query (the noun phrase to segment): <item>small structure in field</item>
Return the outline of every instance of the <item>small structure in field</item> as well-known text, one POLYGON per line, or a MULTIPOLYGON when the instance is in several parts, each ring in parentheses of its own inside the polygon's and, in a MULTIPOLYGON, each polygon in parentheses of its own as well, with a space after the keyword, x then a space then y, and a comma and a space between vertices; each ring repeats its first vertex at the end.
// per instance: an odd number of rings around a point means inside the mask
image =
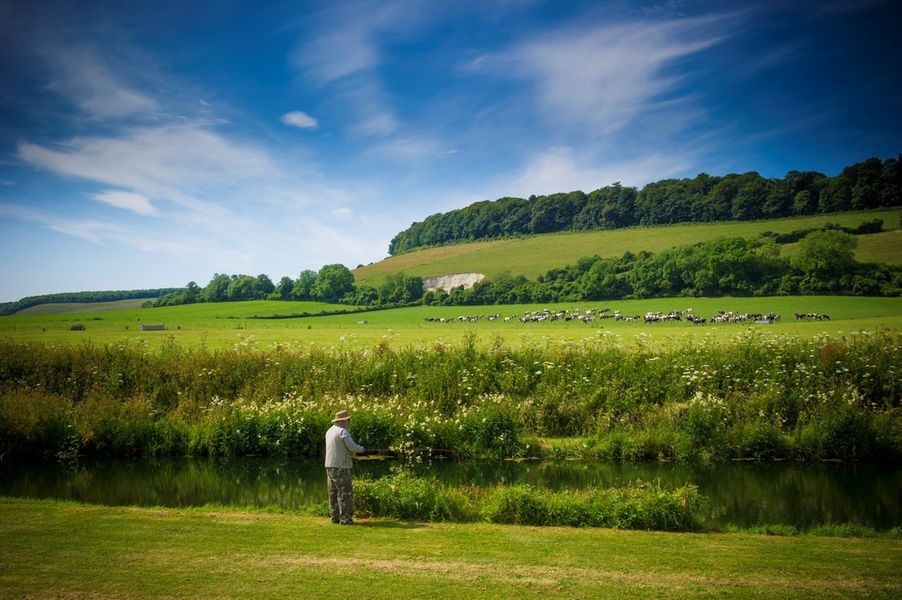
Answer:
POLYGON ((142 331, 161 331, 165 330, 165 325, 161 324, 157 325, 142 324, 139 329, 142 331))
POLYGON ((459 273, 424 277, 422 278, 424 291, 429 291, 436 292, 440 290, 448 292, 457 287, 462 286, 466 289, 470 289, 477 283, 485 278, 485 275, 480 273, 459 273))

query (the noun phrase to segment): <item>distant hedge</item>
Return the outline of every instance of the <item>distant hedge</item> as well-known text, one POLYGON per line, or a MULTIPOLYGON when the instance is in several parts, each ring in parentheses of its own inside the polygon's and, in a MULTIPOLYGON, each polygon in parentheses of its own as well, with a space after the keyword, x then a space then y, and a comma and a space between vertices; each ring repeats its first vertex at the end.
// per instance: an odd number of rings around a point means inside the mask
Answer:
POLYGON ((157 298, 170 293, 179 292, 183 288, 159 288, 135 290, 65 292, 26 297, 14 302, 0 303, 0 315, 9 315, 33 306, 50 303, 89 303, 108 302, 132 299, 157 298))

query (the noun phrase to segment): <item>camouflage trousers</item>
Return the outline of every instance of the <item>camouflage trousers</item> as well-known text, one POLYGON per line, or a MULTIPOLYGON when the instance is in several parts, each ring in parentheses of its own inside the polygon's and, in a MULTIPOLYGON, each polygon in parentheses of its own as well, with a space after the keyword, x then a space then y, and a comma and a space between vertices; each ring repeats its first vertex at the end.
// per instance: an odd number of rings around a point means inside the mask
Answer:
POLYGON ((352 522, 353 510, 353 498, 352 475, 351 469, 326 467, 331 521, 335 523, 348 523, 352 522))

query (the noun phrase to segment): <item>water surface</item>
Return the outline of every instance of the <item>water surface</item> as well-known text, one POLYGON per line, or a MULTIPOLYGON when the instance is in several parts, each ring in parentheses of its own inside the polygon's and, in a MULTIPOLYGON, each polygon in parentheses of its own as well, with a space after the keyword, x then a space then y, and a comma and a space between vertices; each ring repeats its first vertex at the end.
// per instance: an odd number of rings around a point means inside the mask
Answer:
MULTIPOLYGON (((732 523, 742 526, 781 523, 803 528, 830 523, 853 523, 882 530, 902 525, 902 469, 893 466, 862 464, 729 463, 707 467, 653 463, 462 461, 437 461, 411 466, 419 475, 433 475, 445 483, 484 486, 508 484, 526 484, 541 488, 553 489, 619 486, 635 480, 654 481, 669 489, 693 482, 710 501, 704 518, 713 525, 732 523)), ((290 510, 326 500, 324 471, 320 461, 252 458, 221 459, 167 458, 163 459, 117 459, 89 460, 73 465, 54 464, 0 467, 0 496, 66 499, 98 504, 181 507, 214 504, 249 506, 276 505, 290 510)), ((358 461, 356 476, 381 477, 400 465, 393 461, 358 461)))

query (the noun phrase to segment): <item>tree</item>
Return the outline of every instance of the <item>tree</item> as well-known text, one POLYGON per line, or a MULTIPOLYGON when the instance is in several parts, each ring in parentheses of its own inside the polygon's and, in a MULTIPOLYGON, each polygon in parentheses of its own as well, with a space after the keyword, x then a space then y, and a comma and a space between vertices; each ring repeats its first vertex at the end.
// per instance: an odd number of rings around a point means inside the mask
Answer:
POLYGON ((732 206, 732 218, 736 220, 748 220, 760 218, 762 214, 762 209, 768 194, 767 181, 754 171, 742 176, 736 195, 733 199, 732 206))
POLYGON ((287 300, 291 299, 291 296, 294 285, 294 281, 288 276, 283 276, 280 280, 274 291, 274 296, 280 300, 287 300))
POLYGON ((854 271, 856 264, 854 257, 854 251, 857 245, 855 236, 836 230, 825 229, 810 233, 800 241, 797 253, 791 257, 791 263, 793 267, 804 274, 823 281, 837 281, 841 276, 846 275, 854 271))
POLYGON ((245 300, 254 298, 256 282, 256 278, 249 275, 233 275, 227 289, 227 298, 231 301, 245 300))
POLYGON ((316 282, 317 276, 316 272, 308 269, 301 272, 292 289, 291 296, 292 298, 300 300, 307 300, 313 298, 313 288, 316 282))
POLYGON ((269 277, 265 274, 260 274, 255 279, 253 297, 257 299, 264 299, 275 290, 275 286, 269 277))
POLYGON ((585 205, 586 197, 580 190, 568 193, 562 193, 538 197, 532 204, 532 217, 530 223, 530 230, 534 233, 543 233, 566 230, 571 228, 574 218, 585 205))
POLYGON ((804 215, 813 213, 816 208, 816 202, 809 190, 802 190, 795 195, 793 199, 793 212, 798 215, 804 215))
POLYGON ((596 260, 581 279, 583 299, 590 300, 612 298, 620 298, 629 293, 626 282, 617 277, 616 265, 615 261, 607 260, 596 260))
POLYGON ((227 274, 220 274, 216 273, 204 289, 202 295, 205 302, 218 302, 228 300, 228 289, 232 279, 227 274))
POLYGON ((200 299, 202 291, 194 281, 190 281, 186 286, 184 291, 182 293, 182 299, 184 304, 191 304, 196 302, 200 299))
POLYGON ((316 281, 313 287, 312 294, 314 299, 330 302, 336 302, 346 294, 354 290, 354 276, 348 268, 340 264, 330 264, 322 267, 316 277, 316 281))

